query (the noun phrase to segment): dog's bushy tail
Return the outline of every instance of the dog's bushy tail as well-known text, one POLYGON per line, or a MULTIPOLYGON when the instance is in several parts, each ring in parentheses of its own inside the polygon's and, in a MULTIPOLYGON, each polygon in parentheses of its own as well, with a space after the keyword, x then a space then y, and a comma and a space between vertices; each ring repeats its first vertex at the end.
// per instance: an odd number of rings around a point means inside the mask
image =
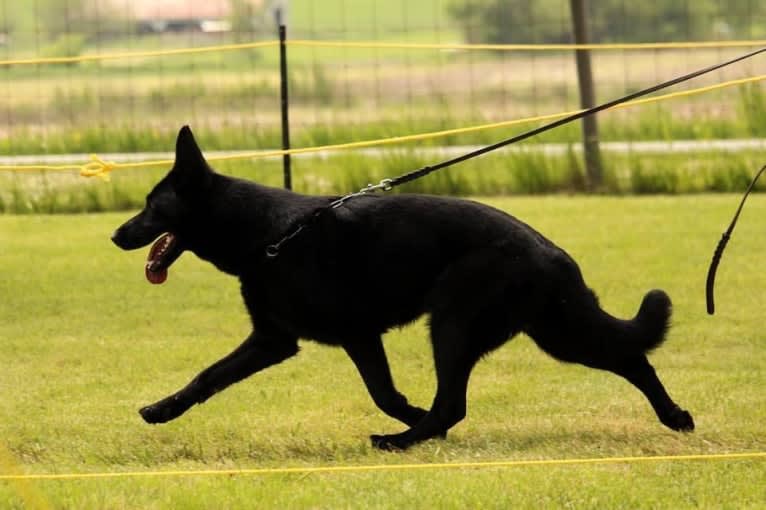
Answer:
POLYGON ((670 319, 672 311, 672 304, 668 295, 663 290, 655 289, 650 291, 646 294, 636 315, 632 322, 637 330, 635 341, 638 345, 645 353, 657 348, 664 342, 667 332, 670 326, 670 319))
POLYGON ((635 317, 627 320, 617 318, 602 309, 595 294, 586 288, 579 290, 575 292, 580 298, 568 300, 559 310, 563 313, 556 318, 549 315, 530 329, 526 330, 541 348, 558 359, 570 362, 577 362, 597 368, 611 368, 623 360, 648 353, 662 344, 669 328, 672 309, 671 300, 663 290, 652 290, 646 294, 635 317))
POLYGON ((626 355, 645 354, 659 347, 664 341, 670 325, 670 319, 672 311, 672 304, 670 298, 664 291, 655 289, 650 291, 645 295, 637 313, 633 319, 626 320, 617 318, 605 311, 595 302, 591 312, 580 318, 588 322, 585 328, 588 332, 590 337, 589 342, 595 343, 593 347, 604 350, 603 354, 610 358, 621 357, 626 355))

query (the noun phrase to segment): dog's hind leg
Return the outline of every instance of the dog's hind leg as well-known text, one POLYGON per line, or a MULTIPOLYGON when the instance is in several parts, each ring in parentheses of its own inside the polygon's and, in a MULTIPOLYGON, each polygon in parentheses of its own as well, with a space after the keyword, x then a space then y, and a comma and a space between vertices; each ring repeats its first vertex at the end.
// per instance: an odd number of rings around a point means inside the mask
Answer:
POLYGON ((243 343, 228 355, 201 372, 186 386, 178 392, 139 410, 146 423, 163 423, 176 418, 185 412, 192 406, 203 402, 216 393, 256 372, 287 359, 298 352, 297 339, 275 335, 253 332, 243 343))
POLYGON ((617 367, 608 368, 609 370, 623 377, 635 386, 646 396, 661 422, 672 430, 681 431, 693 431, 695 426, 692 417, 688 411, 682 409, 671 399, 645 355, 640 355, 621 362, 617 367))
POLYGON ((617 319, 601 309, 594 294, 586 289, 583 282, 578 280, 569 285, 559 285, 565 292, 561 292, 558 299, 549 299, 544 305, 547 313, 538 315, 535 321, 528 323, 525 330, 543 350, 560 360, 577 363, 593 368, 610 371, 626 379, 642 392, 649 401, 661 422, 673 430, 690 431, 694 429, 694 423, 690 414, 681 408, 671 399, 645 354, 663 342, 668 325, 671 309, 670 300, 664 292, 656 290, 647 293, 635 318, 628 320, 617 319))
POLYGON ((371 436, 373 445, 382 449, 404 449, 418 442, 443 435, 466 416, 466 395, 470 374, 477 361, 484 355, 502 344, 520 329, 519 318, 509 313, 509 298, 508 289, 512 276, 512 269, 504 269, 500 263, 503 253, 486 251, 466 258, 451 268, 442 278, 433 291, 429 306, 431 335, 437 382, 437 390, 431 408, 423 419, 410 429, 399 434, 371 436))
POLYGON ((426 414, 425 410, 409 404, 405 396, 396 391, 380 335, 356 341, 344 343, 343 347, 356 366, 374 402, 386 414, 412 427, 422 419, 426 414))
POLYGON ((437 382, 437 391, 431 408, 424 418, 413 427, 403 433, 390 435, 376 435, 370 436, 374 447, 387 450, 405 449, 414 444, 435 437, 445 435, 450 428, 464 418, 466 413, 466 394, 470 372, 481 355, 468 349, 468 341, 463 328, 451 321, 439 321, 439 325, 434 325, 432 318, 432 333, 437 382))

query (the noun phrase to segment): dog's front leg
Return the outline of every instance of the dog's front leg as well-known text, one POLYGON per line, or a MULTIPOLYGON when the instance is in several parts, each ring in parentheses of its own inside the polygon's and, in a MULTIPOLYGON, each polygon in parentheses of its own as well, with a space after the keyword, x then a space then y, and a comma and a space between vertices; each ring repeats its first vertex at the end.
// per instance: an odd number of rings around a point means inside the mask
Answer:
POLYGON ((380 409, 388 415, 403 422, 412 428, 426 415, 426 411, 422 409, 409 404, 406 397, 395 388, 380 335, 371 337, 354 342, 347 342, 343 344, 345 350, 356 366, 371 396, 380 409))
POLYGON ((242 344, 229 354, 200 373, 186 386, 178 392, 140 410, 140 414, 147 423, 164 423, 179 417, 192 406, 203 402, 216 393, 256 372, 287 359, 298 352, 297 338, 253 332, 242 344))

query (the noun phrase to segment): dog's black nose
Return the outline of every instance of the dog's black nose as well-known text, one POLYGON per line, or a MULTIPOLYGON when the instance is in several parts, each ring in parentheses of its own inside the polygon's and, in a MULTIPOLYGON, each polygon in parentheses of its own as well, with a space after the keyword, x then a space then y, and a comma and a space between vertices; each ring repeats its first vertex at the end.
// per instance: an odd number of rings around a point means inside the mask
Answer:
POLYGON ((121 248, 122 248, 121 242, 120 239, 120 233, 119 229, 115 231, 114 232, 111 237, 111 241, 117 246, 121 248))

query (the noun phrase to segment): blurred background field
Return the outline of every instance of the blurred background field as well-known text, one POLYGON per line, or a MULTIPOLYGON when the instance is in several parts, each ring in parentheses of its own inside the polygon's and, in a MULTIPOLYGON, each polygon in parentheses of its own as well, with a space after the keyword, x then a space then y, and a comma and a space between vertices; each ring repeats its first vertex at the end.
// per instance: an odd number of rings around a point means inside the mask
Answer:
MULTIPOLYGON (((7 65, 0 67, 0 156, 172 151, 174 136, 181 124, 191 124, 206 151, 275 149, 280 147, 278 47, 183 55, 131 58, 63 64, 7 65)), ((176 49, 276 39, 275 9, 282 9, 290 40, 395 43, 571 43, 568 0, 549 0, 532 3, 519 0, 323 1, 225 0, 201 3, 99 0, 0 0, 0 60, 176 49)), ((306 147, 399 136, 575 110, 579 104, 574 58, 571 51, 552 51, 288 46, 292 147, 306 147)), ((601 140, 628 142, 762 138, 766 132, 766 99, 762 82, 600 114, 601 140)), ((766 37, 766 7, 756 2, 656 0, 640 4, 623 0, 591 2, 590 20, 593 42, 656 42, 757 40, 766 37)), ((757 153, 705 151, 704 143, 699 151, 663 159, 631 151, 622 155, 605 154, 606 192, 668 193, 741 190, 744 175, 757 171, 757 153)), ((573 151, 563 157, 533 150, 540 143, 580 144, 580 125, 570 124, 527 142, 532 150, 482 161, 482 184, 474 176, 427 180, 418 190, 447 193, 480 194, 580 191, 582 187, 582 158, 573 151), (531 186, 518 177, 519 170, 540 175, 531 186)), ((347 193, 349 180, 364 182, 414 169, 414 163, 434 161, 416 151, 423 146, 459 146, 490 143, 532 127, 527 125, 456 135, 387 148, 383 157, 358 154, 299 162, 296 189, 307 192, 347 193)), ((597 101, 602 102, 739 54, 749 48, 693 47, 682 49, 594 50, 592 54, 597 101)), ((81 182, 83 200, 67 188, 67 178, 0 174, 0 210, 12 212, 98 210, 138 206, 134 198, 147 180, 144 170, 134 170, 97 193, 81 182), (44 198, 47 188, 60 196, 56 205, 44 198)), ((760 56, 672 89, 677 91, 765 73, 764 58, 760 56)), ((226 172, 262 175, 278 184, 278 166, 270 163, 251 162, 223 167, 226 172)))

